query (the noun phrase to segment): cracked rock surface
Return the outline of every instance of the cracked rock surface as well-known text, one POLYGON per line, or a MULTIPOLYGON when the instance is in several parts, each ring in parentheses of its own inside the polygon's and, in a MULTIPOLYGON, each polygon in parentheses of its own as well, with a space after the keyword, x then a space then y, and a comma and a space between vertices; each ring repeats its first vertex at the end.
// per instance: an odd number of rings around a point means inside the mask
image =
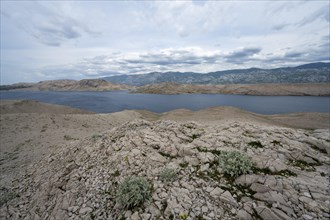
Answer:
POLYGON ((124 124, 98 136, 89 137, 65 147, 29 167, 26 173, 17 179, 11 189, 6 193, 12 195, 12 199, 0 205, 0 219, 142 219, 182 219, 184 215, 191 219, 330 219, 330 193, 329 185, 330 151, 330 139, 329 130, 324 129, 314 130, 305 130, 253 124, 245 122, 225 122, 221 124, 203 125, 192 122, 156 121, 135 120, 124 124), (127 176, 144 176, 152 185, 151 199, 140 207, 130 210, 125 209, 116 200, 116 190, 127 176), (250 173, 233 178, 224 175, 217 163, 219 154, 223 151, 234 151, 242 152, 250 157, 254 165, 250 173), (159 177, 159 172, 166 167, 176 170, 177 178, 171 182, 162 182, 159 177))

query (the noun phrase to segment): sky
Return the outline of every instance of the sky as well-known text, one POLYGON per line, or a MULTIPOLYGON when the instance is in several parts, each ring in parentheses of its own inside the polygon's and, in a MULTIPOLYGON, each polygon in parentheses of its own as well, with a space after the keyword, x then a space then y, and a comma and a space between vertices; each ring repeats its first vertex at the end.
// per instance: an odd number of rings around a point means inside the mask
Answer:
POLYGON ((1 0, 1 73, 0 84, 8 84, 20 82, 36 82, 44 80, 97 78, 113 75, 176 71, 205 73, 214 71, 255 67, 262 68, 273 68, 298 65, 313 62, 329 62, 330 45, 329 38, 330 0, 292 1, 186 1, 11 1, 1 0))

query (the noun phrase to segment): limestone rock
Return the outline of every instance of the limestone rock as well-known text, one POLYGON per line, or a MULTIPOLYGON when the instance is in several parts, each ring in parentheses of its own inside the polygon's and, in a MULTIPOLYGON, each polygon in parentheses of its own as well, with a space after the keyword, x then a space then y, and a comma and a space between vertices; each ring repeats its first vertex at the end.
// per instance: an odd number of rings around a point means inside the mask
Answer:
POLYGON ((230 192, 226 191, 222 194, 221 193, 220 200, 226 203, 228 203, 236 207, 238 207, 238 203, 237 202, 233 197, 230 192))
MULTIPOLYGON (((19 198, 8 193, 8 199, 0 208, 0 219, 87 219, 93 216, 97 219, 119 219, 123 214, 126 219, 140 219, 145 220, 178 218, 181 213, 189 214, 188 219, 253 219, 255 212, 264 219, 329 219, 327 211, 329 206, 329 155, 320 150, 326 147, 321 144, 330 143, 329 130, 312 131, 240 122, 225 122, 221 124, 198 124, 193 122, 153 121, 136 120, 108 130, 97 140, 89 138, 73 142, 58 148, 57 152, 30 166, 26 175, 18 176, 10 191, 19 195, 19 198), (153 189, 151 198, 133 211, 124 210, 123 205, 117 201, 118 186, 129 176, 145 177, 153 189), (231 150, 240 151, 256 161, 260 169, 248 174, 239 176, 233 181, 225 178, 217 163, 219 152, 231 150), (173 180, 166 183, 161 181, 160 173, 165 167, 174 170, 177 175, 173 180), (308 171, 292 162, 294 160, 300 160, 308 163, 313 162, 314 169, 308 171), (264 147, 257 150, 249 145, 250 141, 260 141, 264 147), (296 175, 283 175, 288 169, 296 175)), ((0 187, 0 196, 7 195, 8 191, 0 187)))

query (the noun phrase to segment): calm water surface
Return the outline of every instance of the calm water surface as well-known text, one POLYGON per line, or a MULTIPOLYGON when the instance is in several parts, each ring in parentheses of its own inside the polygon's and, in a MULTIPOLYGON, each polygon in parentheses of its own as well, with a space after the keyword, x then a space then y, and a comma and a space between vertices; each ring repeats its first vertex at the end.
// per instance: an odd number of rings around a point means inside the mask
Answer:
POLYGON ((29 99, 43 102, 70 106, 75 108, 79 108, 99 113, 108 113, 121 111, 127 109, 142 109, 160 113, 169 111, 180 108, 184 108, 192 110, 199 110, 205 108, 217 106, 231 106, 240 108, 252 112, 264 114, 277 114, 299 112, 330 112, 330 97, 294 96, 253 96, 210 94, 191 94, 169 95, 147 94, 130 94, 126 91, 96 92, 46 92, 0 91, 0 99, 29 99))

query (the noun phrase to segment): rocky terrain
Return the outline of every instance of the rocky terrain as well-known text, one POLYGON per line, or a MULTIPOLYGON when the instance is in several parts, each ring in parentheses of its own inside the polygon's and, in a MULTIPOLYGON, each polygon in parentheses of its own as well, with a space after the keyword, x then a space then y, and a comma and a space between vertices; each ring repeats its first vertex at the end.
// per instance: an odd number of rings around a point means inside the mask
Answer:
MULTIPOLYGON (((326 125, 330 117, 326 114, 322 114, 324 126, 312 124, 314 128, 321 127, 323 129, 304 129, 284 127, 282 122, 287 121, 293 125, 300 125, 292 122, 297 115, 279 115, 274 118, 249 113, 233 108, 214 108, 197 112, 179 110, 163 114, 158 114, 142 111, 128 111, 111 114, 62 114, 11 113, 1 113, 1 148, 0 219, 201 219, 329 219, 330 215, 329 181, 330 173, 330 138, 329 129, 326 125), (124 179, 130 176, 142 176, 151 184, 151 197, 142 206, 127 210, 117 199, 117 192, 124 179), (237 151, 248 156, 254 163, 249 173, 235 177, 227 176, 219 164, 219 158, 224 152, 237 151), (164 167, 176 172, 175 178, 165 183, 159 176, 164 167)), ((311 115, 316 119, 321 115, 311 115)), ((309 118, 303 115, 299 118, 309 118)), ((305 126, 310 123, 307 119, 305 126)))
POLYGON ((209 84, 205 85, 199 84, 188 84, 166 83, 161 83, 159 84, 153 84, 142 86, 137 88, 134 92, 139 93, 164 94, 187 94, 191 93, 206 94, 226 94, 249 95, 275 95, 284 96, 288 95, 295 96, 330 96, 330 85, 328 84, 314 83, 316 84, 304 84, 306 83, 298 84, 238 84, 216 85, 209 84))
POLYGON ((0 86, 0 90, 13 90, 34 91, 100 91, 121 90, 125 90, 133 88, 127 85, 123 85, 111 83, 105 80, 99 79, 84 79, 79 81, 73 80, 55 80, 43 81, 36 83, 19 83, 10 85, 6 85, 0 86))
POLYGON ((329 130, 310 131, 268 126, 256 125, 248 123, 234 122, 208 126, 192 122, 180 123, 172 121, 149 122, 144 120, 135 120, 108 131, 75 143, 50 155, 30 167, 22 179, 18 179, 11 192, 16 197, 1 207, 1 218, 7 219, 180 219, 211 219, 329 219, 329 171, 330 165, 329 130), (116 202, 116 189, 126 176, 144 176, 152 185, 152 198, 141 207, 128 211, 116 202), (217 164, 217 156, 224 151, 239 151, 249 156, 254 164, 251 173, 234 178, 227 178, 217 164), (176 170, 177 177, 173 182, 165 183, 159 180, 159 172, 165 167, 176 170))
POLYGON ((102 78, 110 82, 130 85, 135 86, 143 86, 149 84, 155 84, 169 82, 175 82, 181 84, 249 84, 272 83, 330 83, 330 63, 320 63, 311 63, 294 67, 286 67, 271 69, 250 68, 248 69, 235 69, 205 73, 183 72, 153 72, 146 74, 124 75, 116 75, 102 78))

